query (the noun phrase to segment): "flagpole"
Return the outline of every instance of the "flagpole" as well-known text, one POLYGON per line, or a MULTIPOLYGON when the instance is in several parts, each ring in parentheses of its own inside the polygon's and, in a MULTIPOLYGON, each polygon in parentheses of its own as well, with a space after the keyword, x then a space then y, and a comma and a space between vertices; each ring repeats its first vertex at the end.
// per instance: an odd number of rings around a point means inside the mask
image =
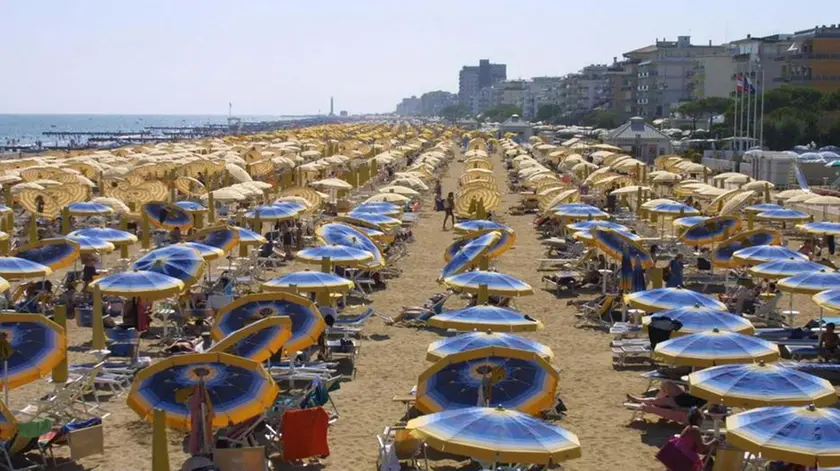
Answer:
MULTIPOLYGON (((759 126, 758 117, 758 87, 763 85, 758 83, 758 74, 756 74, 755 88, 751 86, 751 90, 755 89, 755 96, 753 100, 753 136, 757 141, 758 135, 758 124, 759 126)), ((758 67, 761 68, 761 64, 757 64, 758 67)))
MULTIPOLYGON (((745 137, 746 127, 744 112, 745 106, 745 98, 744 94, 745 90, 745 79, 746 75, 742 73, 741 76, 742 77, 741 84, 741 91, 740 114, 741 112, 740 121, 740 138, 742 139, 745 137)), ((742 142, 739 142, 739 150, 741 147, 742 142)))
POLYGON ((739 123, 738 114, 739 110, 738 103, 740 96, 738 92, 738 84, 740 80, 736 74, 736 84, 735 97, 734 112, 733 133, 733 137, 737 140, 740 134, 739 129, 739 123))
POLYGON ((762 70, 762 79, 761 100, 760 123, 759 144, 763 150, 763 140, 764 120, 765 88, 764 83, 765 77, 763 67, 762 70))
POLYGON ((750 78, 751 74, 752 66, 751 60, 749 60, 747 66, 747 72, 745 76, 744 87, 745 92, 747 96, 746 101, 746 109, 745 107, 746 115, 746 129, 745 138, 748 139, 751 137, 750 120, 751 91, 752 84, 750 78))

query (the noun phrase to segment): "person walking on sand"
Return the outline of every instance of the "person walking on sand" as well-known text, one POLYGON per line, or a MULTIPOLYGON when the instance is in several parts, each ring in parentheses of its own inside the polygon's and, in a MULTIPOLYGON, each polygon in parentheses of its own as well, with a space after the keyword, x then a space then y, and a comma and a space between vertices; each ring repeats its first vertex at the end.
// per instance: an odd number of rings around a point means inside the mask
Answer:
POLYGON ((443 207, 445 214, 443 224, 443 230, 446 230, 446 224, 450 217, 451 217, 453 227, 455 223, 454 210, 454 192, 449 192, 446 199, 443 202, 443 207))

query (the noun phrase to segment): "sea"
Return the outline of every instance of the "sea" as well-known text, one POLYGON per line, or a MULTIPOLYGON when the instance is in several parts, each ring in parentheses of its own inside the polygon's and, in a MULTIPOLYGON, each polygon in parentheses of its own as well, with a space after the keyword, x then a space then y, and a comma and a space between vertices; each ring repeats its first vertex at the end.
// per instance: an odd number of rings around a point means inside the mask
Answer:
MULTIPOLYGON (((33 145, 39 142, 44 146, 70 144, 65 140, 58 140, 54 137, 42 135, 46 131, 84 131, 109 132, 114 131, 129 132, 140 131, 149 126, 176 127, 199 126, 210 124, 227 124, 228 115, 129 115, 107 114, 0 114, 0 147, 12 145, 33 145)), ((292 120, 297 117, 264 115, 252 115, 250 116, 237 116, 244 122, 254 122, 292 120)))

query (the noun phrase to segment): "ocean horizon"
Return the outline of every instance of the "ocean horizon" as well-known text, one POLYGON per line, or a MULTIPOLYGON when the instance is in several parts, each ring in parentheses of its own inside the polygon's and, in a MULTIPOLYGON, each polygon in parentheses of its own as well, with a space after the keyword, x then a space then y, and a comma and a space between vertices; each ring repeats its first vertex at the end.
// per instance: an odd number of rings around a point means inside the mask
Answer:
MULTIPOLYGON (((0 113, 0 145, 31 145, 39 142, 43 145, 69 144, 69 140, 59 140, 52 136, 44 136, 43 132, 74 132, 138 132, 149 126, 166 127, 182 127, 227 124, 228 116, 223 114, 216 115, 208 114, 93 114, 89 113, 69 114, 16 114, 0 113)), ((266 115, 236 115, 244 122, 279 121, 300 119, 300 116, 266 115)))

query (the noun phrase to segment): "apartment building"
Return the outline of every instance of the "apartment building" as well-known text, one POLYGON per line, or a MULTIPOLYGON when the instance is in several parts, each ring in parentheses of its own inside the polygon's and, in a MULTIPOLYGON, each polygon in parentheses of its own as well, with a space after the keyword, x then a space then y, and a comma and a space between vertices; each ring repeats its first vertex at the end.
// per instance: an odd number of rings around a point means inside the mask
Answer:
POLYGON ((834 24, 827 26, 818 26, 811 29, 795 32, 791 38, 791 45, 774 60, 781 64, 781 75, 774 80, 778 83, 785 83, 802 86, 809 86, 814 87, 824 92, 832 92, 840 89, 840 25, 834 24))

